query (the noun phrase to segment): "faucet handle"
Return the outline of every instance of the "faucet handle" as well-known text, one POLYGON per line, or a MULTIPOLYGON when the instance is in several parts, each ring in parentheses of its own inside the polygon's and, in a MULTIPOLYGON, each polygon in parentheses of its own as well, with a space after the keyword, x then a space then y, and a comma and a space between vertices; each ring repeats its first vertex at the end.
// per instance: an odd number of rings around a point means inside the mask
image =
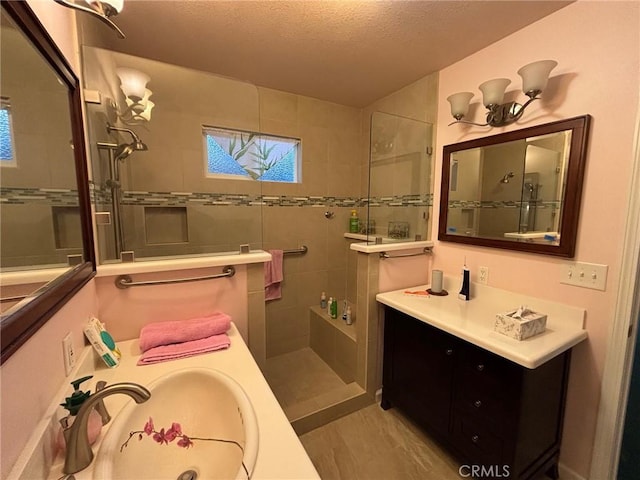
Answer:
MULTIPOLYGON (((104 404, 104 399, 100 399, 96 404, 94 408, 98 412, 101 417, 102 421, 102 425, 106 425, 111 419, 111 417, 106 408, 104 404)), ((94 395, 105 388, 108 382, 105 381, 97 381, 94 395)))

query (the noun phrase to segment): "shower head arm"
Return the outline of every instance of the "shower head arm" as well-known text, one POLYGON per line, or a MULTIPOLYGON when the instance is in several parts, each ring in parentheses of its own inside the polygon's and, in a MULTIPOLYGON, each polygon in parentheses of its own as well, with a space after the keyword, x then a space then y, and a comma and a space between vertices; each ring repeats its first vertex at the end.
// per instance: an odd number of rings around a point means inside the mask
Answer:
POLYGON ((107 124, 107 133, 110 133, 109 134, 113 131, 125 132, 130 134, 135 142, 138 143, 142 143, 140 139, 137 135, 136 133, 129 129, 125 128, 115 127, 108 123, 107 124))

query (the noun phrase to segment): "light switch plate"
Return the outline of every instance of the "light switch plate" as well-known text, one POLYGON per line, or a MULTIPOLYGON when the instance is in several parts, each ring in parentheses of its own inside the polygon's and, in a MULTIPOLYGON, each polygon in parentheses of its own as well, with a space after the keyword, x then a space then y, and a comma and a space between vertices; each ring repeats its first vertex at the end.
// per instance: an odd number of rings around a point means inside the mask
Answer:
POLYGON ((606 291, 606 281, 608 265, 594 264, 582 262, 573 262, 562 265, 560 283, 598 290, 606 291))
POLYGON ((75 365, 75 354, 73 346, 73 342, 72 333, 70 332, 62 339, 63 354, 63 358, 65 371, 65 375, 68 376, 75 365))

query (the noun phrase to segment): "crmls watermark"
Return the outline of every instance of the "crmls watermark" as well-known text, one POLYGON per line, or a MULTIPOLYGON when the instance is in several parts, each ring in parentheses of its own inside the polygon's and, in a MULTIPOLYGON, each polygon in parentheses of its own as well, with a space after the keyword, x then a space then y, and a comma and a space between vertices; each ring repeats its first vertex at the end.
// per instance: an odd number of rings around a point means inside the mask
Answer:
POLYGON ((510 478, 510 467, 507 465, 461 465, 458 471, 461 477, 466 478, 472 477, 475 478, 510 478))

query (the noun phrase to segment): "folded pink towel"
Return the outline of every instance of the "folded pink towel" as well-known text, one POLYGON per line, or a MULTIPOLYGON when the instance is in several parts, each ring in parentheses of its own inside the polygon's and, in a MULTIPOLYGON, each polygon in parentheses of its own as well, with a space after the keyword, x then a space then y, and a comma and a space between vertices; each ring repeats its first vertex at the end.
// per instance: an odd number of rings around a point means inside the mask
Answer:
POLYGON ((143 353, 138 361, 137 365, 146 365, 193 356, 228 348, 230 345, 230 338, 225 334, 220 334, 196 340, 175 344, 158 346, 143 353))
POLYGON ((227 332, 230 327, 231 319, 229 315, 220 312, 216 312, 209 316, 201 317, 180 321, 171 321, 151 323, 143 327, 140 332, 139 344, 142 353, 152 348, 164 345, 174 344, 196 340, 227 332))
POLYGON ((283 250, 269 250, 269 252, 272 256, 272 260, 269 262, 265 262, 264 266, 265 286, 265 300, 272 300, 281 298, 281 283, 283 280, 283 250))

